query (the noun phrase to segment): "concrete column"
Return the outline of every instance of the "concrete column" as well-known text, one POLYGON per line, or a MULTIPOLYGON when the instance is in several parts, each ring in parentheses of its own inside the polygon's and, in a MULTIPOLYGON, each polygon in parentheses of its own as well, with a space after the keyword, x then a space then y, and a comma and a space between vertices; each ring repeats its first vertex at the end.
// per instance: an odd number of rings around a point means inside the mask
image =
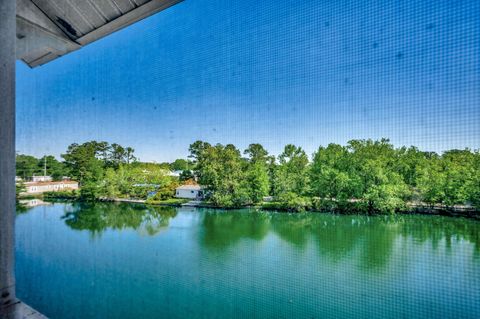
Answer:
POLYGON ((15 198, 15 53, 16 31, 16 0, 0 0, 0 318, 4 309, 15 301, 14 248, 15 198))

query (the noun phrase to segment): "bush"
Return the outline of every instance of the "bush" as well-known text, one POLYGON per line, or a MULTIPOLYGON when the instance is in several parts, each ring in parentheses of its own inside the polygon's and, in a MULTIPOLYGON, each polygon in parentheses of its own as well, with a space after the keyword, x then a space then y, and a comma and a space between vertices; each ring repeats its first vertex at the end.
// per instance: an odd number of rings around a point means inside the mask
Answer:
POLYGON ((251 204, 251 201, 248 192, 243 188, 239 187, 232 190, 231 189, 227 190, 216 191, 210 194, 207 199, 206 202, 211 205, 215 207, 224 208, 239 208, 251 204))
POLYGON ((333 212, 338 211, 338 202, 334 200, 328 199, 318 198, 314 198, 312 201, 312 205, 314 210, 322 212, 333 212))
POLYGON ((44 192, 43 194, 43 198, 46 199, 69 199, 73 200, 78 199, 79 195, 79 192, 75 190, 67 190, 63 191, 49 192, 44 192))
POLYGON ((329 199, 315 198, 313 201, 313 208, 318 211, 323 212, 332 212, 346 214, 368 214, 368 203, 362 200, 352 201, 354 200, 337 200, 329 199))
POLYGON ((175 192, 175 188, 176 184, 171 184, 173 185, 167 185, 163 187, 158 188, 157 190, 152 190, 156 193, 152 196, 148 197, 147 201, 148 200, 159 201, 163 201, 171 199, 175 200, 174 196, 175 192))
POLYGON ((295 212, 300 212, 308 210, 312 208, 312 202, 310 198, 297 195, 297 194, 289 192, 278 197, 275 201, 262 203, 262 208, 268 210, 277 210, 295 212))
POLYGON ((282 204, 279 202, 272 201, 270 202, 264 202, 261 204, 261 208, 265 210, 282 210, 282 204))
POLYGON ((88 182, 83 185, 82 186, 79 193, 79 198, 84 201, 94 201, 100 197, 101 189, 99 185, 95 182, 88 182))
POLYGON ((406 202, 405 200, 408 194, 408 191, 406 185, 400 183, 395 185, 375 185, 369 188, 365 195, 365 199, 368 203, 368 207, 371 213, 388 213, 392 214, 398 211, 404 210, 406 207, 406 202))

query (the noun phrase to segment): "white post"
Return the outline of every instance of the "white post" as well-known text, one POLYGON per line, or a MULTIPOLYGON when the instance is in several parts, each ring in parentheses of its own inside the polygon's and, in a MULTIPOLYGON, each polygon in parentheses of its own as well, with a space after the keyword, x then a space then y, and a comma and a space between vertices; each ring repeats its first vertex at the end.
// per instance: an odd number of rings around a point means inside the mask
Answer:
POLYGON ((16 0, 0 0, 0 318, 4 309, 15 301, 14 249, 15 197, 15 53, 16 31, 16 0))

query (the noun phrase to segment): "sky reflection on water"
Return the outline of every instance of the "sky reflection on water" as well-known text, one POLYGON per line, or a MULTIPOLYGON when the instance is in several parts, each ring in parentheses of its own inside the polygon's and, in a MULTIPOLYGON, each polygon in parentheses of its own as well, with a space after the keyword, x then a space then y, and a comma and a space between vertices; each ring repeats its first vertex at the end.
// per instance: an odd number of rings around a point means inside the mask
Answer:
POLYGON ((348 317, 392 318, 409 317, 474 318, 480 309, 480 223, 472 220, 434 216, 344 216, 312 213, 292 214, 237 210, 228 211, 186 208, 150 207, 139 205, 102 203, 98 204, 59 204, 34 208, 17 217, 17 272, 20 297, 53 318, 128 318, 141 316, 146 318, 279 317, 315 318, 348 317), (51 289, 37 289, 47 286, 51 289))

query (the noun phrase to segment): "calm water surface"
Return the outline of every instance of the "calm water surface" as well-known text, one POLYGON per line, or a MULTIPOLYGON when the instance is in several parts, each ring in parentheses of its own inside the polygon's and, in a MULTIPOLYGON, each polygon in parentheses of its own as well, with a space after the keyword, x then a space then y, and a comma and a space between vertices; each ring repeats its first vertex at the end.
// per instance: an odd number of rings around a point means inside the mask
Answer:
POLYGON ((57 204, 33 208, 17 216, 17 281, 19 297, 51 318, 400 318, 478 318, 480 313, 480 222, 464 219, 424 216, 374 217, 307 214, 262 213, 249 210, 224 211, 200 209, 149 208, 139 205, 121 204, 57 204))

